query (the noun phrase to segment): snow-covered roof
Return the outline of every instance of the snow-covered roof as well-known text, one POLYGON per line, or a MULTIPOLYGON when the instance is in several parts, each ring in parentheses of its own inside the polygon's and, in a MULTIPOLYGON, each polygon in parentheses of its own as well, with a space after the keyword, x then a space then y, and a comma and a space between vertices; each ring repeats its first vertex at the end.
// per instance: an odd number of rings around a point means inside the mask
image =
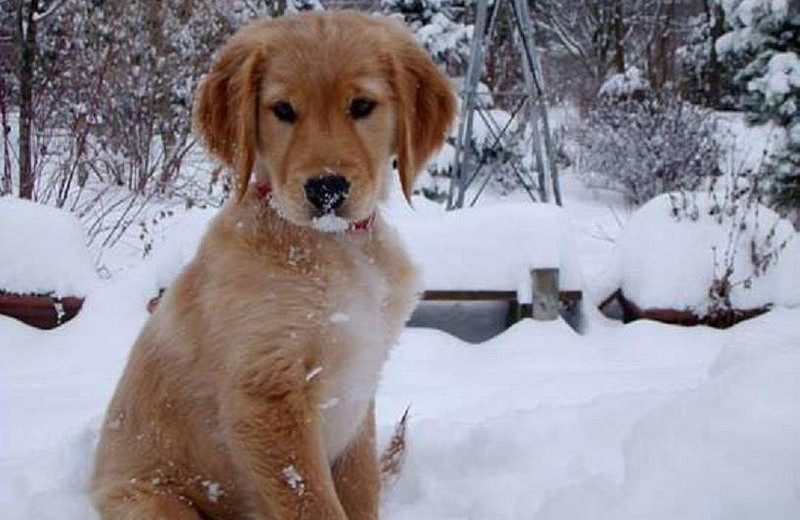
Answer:
POLYGON ((65 211, 32 202, 11 197, 2 197, 0 201, 0 284, 0 290, 22 294, 54 292, 63 296, 82 296, 96 279, 90 255, 86 246, 86 235, 79 220, 65 211))

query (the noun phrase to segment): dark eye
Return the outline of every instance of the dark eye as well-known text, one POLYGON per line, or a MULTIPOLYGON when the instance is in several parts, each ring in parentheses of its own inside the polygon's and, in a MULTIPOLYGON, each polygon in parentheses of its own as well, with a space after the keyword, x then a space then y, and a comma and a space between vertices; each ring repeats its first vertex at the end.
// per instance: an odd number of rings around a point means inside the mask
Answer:
POLYGON ((284 101, 280 101, 271 106, 272 111, 277 118, 283 122, 292 123, 296 121, 297 115, 294 109, 290 103, 284 101))
POLYGON ((375 102, 367 99, 361 98, 355 98, 351 103, 349 109, 350 116, 354 119, 359 119, 367 117, 372 111, 375 108, 376 104, 375 102))

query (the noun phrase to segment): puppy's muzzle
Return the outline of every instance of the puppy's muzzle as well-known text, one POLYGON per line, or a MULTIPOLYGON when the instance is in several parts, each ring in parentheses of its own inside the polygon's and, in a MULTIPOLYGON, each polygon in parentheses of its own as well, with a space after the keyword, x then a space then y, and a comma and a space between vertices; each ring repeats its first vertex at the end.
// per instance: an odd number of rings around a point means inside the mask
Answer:
POLYGON ((350 184, 348 180, 343 176, 339 175, 325 175, 312 178, 307 180, 304 187, 307 200, 324 215, 338 209, 344 202, 348 195, 350 184))

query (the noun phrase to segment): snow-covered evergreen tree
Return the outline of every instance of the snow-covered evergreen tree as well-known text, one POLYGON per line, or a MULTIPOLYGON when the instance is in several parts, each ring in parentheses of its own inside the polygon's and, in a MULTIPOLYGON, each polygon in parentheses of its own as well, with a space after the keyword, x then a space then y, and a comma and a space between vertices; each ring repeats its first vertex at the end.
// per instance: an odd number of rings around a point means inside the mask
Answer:
POLYGON ((685 97, 694 103, 720 109, 734 109, 743 89, 733 79, 734 74, 744 66, 740 59, 732 55, 720 56, 716 48, 716 42, 729 28, 726 22, 723 0, 703 0, 702 5, 702 12, 687 19, 686 40, 677 50, 678 65, 682 73, 680 79, 681 90, 685 97))
POLYGON ((717 49, 721 55, 742 60, 746 65, 735 75, 735 80, 745 90, 740 106, 751 113, 753 122, 772 121, 784 130, 784 138, 771 159, 776 204, 786 209, 800 210, 800 2, 789 0, 728 0, 723 4, 732 29, 717 41, 717 49))
POLYGON ((464 15, 466 8, 474 5, 474 0, 381 0, 381 13, 401 17, 416 35, 421 44, 430 52, 436 62, 444 66, 451 75, 460 75, 464 72, 470 53, 472 25, 466 23, 464 15))

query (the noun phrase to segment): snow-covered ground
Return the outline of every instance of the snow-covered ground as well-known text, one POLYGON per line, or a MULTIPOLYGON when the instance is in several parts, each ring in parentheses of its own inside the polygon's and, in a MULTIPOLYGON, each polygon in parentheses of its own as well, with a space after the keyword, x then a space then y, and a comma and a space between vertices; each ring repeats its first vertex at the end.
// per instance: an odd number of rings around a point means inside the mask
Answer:
MULTIPOLYGON (((494 339, 475 346, 436 330, 407 328, 386 365, 378 396, 379 433, 384 443, 405 407, 411 405, 407 457, 403 472, 384 497, 384 519, 535 519, 539 520, 702 519, 790 520, 800 517, 800 309, 780 308, 723 332, 703 327, 683 328, 646 322, 624 325, 607 320, 588 309, 586 331, 580 336, 564 323, 523 321, 494 339)), ((154 242, 155 253, 144 261, 120 254, 110 280, 96 280, 88 287, 85 308, 74 320, 53 331, 37 331, 0 315, 0 517, 14 520, 35 519, 83 520, 95 518, 84 493, 99 422, 137 332, 146 318, 146 303, 192 253, 196 236, 210 214, 192 212, 165 224, 164 243, 154 242)), ((616 197, 586 191, 568 177, 564 191, 578 258, 590 293, 612 254, 614 241, 628 217, 616 197)), ((422 214, 439 212, 421 201, 416 207, 422 214)))

